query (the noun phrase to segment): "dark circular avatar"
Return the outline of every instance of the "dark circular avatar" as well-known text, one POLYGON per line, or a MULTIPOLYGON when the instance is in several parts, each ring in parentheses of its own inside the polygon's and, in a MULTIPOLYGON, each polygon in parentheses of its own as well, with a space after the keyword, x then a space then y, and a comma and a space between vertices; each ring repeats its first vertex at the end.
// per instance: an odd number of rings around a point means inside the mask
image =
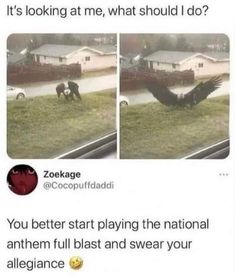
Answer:
POLYGON ((30 193, 36 188, 38 181, 38 177, 36 172, 31 166, 22 164, 21 165, 17 165, 15 166, 8 172, 7 179, 8 184, 11 191, 19 195, 26 195, 30 193))

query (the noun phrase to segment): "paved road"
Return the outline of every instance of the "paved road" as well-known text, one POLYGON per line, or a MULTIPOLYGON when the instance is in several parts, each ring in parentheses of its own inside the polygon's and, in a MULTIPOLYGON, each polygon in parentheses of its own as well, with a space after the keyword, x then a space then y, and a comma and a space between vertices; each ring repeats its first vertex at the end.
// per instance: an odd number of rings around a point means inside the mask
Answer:
MULTIPOLYGON (((152 102, 157 100, 152 96, 152 94, 151 93, 146 90, 148 89, 142 89, 138 90, 135 90, 125 91, 120 94, 126 96, 127 96, 129 100, 129 104, 132 105, 133 105, 152 102)), ((228 80, 224 80, 221 87, 211 94, 209 97, 214 97, 222 95, 228 94, 230 90, 229 86, 229 82, 228 80)), ((169 88, 175 93, 186 93, 196 86, 194 85, 190 86, 178 87, 169 88)))
MULTIPOLYGON (((108 75, 96 77, 93 77, 81 79, 73 79, 73 81, 77 82, 79 85, 79 90, 81 94, 97 91, 106 89, 115 88, 116 86, 116 74, 112 74, 108 75)), ((26 84, 16 85, 16 87, 18 87, 22 88, 26 91, 27 97, 41 96, 46 95, 51 95, 56 94, 56 90, 55 89, 57 85, 64 81, 60 80, 59 81, 45 82, 41 82, 26 84)), ((64 80, 65 83, 68 80, 64 80)))

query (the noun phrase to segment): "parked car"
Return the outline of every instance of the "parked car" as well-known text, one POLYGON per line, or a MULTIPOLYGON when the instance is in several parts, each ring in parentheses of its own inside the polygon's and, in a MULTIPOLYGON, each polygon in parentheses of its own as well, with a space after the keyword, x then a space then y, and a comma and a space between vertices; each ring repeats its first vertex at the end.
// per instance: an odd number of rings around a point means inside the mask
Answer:
POLYGON ((119 98, 119 102, 121 107, 124 106, 128 106, 129 104, 129 99, 125 96, 120 95, 119 98))
POLYGON ((7 98, 16 99, 18 99, 16 100, 22 99, 26 97, 26 93, 25 93, 24 89, 19 88, 10 86, 8 86, 7 89, 7 98))

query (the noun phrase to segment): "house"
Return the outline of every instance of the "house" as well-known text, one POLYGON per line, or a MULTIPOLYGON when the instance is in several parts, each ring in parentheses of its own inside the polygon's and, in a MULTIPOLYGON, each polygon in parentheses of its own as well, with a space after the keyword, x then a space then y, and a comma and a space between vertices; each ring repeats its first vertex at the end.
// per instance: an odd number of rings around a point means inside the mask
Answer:
POLYGON ((116 67, 116 47, 112 45, 88 46, 65 45, 45 44, 40 47, 29 52, 33 55, 34 61, 41 64, 64 65, 68 65, 72 64, 77 63, 81 64, 82 72, 96 70, 108 68, 112 67, 116 67))
POLYGON ((10 65, 15 64, 13 65, 18 64, 25 64, 26 60, 26 55, 20 54, 21 53, 16 53, 9 51, 7 51, 7 64, 10 65))
POLYGON ((139 62, 136 58, 136 55, 132 56, 125 56, 121 55, 119 56, 120 60, 120 69, 126 69, 137 68, 139 64, 139 62))
POLYGON ((170 51, 157 51, 145 57, 144 59, 147 63, 147 68, 155 70, 163 70, 171 72, 176 71, 193 70, 196 78, 200 78, 212 76, 216 75, 229 74, 229 53, 225 52, 210 52, 200 53, 192 52, 170 51))

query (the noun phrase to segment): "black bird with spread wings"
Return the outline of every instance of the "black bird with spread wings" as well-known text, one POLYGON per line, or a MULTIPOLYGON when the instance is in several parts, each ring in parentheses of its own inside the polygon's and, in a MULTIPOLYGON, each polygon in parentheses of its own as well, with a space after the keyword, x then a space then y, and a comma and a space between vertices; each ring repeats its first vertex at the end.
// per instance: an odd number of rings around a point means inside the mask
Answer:
POLYGON ((147 88, 160 103, 165 105, 168 106, 184 106, 188 105, 192 107, 192 106, 196 105, 206 98, 214 91, 220 87, 222 82, 221 78, 218 76, 216 76, 205 82, 201 82, 189 92, 184 94, 176 94, 169 90, 166 86, 162 85, 157 81, 153 79, 149 80, 145 83, 147 88))

